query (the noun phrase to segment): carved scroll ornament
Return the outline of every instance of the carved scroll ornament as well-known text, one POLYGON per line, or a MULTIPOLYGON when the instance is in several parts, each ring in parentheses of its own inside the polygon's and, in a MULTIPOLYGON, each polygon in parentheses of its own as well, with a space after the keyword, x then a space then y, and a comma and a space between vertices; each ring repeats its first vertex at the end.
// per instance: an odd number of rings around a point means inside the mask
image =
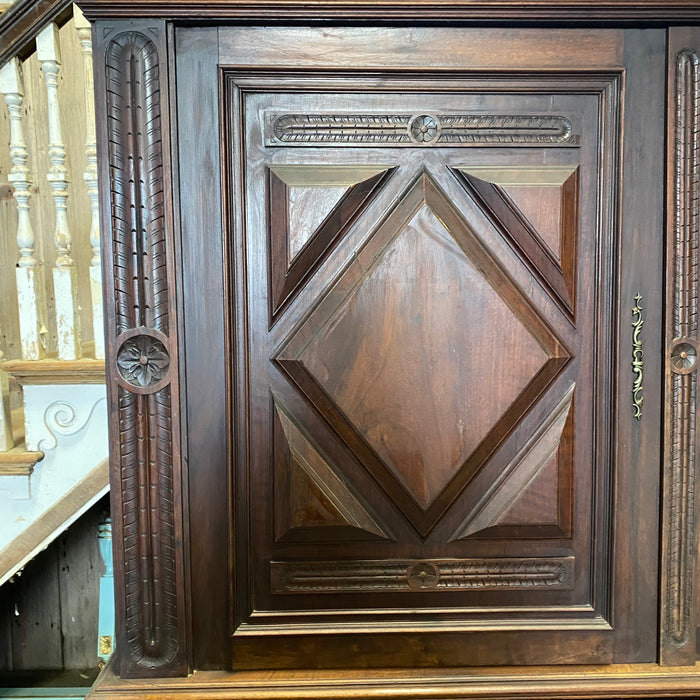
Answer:
POLYGON ((642 417, 643 393, 643 375, 644 359, 641 333, 644 322, 643 317, 642 297, 639 293, 635 295, 635 305, 632 311, 633 343, 633 353, 632 365, 634 376, 633 387, 632 391, 633 397, 632 399, 634 412, 634 417, 639 421, 642 417))

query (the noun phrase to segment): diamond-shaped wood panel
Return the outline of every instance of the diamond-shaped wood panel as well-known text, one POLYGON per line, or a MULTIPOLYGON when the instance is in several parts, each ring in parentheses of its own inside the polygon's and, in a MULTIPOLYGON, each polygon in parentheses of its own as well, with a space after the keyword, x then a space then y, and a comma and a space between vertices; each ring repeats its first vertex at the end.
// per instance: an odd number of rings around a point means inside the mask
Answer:
POLYGON ((275 357, 278 364, 365 465, 420 533, 425 534, 568 360, 567 351, 483 246, 475 232, 463 222, 426 172, 417 179, 330 290, 275 357))

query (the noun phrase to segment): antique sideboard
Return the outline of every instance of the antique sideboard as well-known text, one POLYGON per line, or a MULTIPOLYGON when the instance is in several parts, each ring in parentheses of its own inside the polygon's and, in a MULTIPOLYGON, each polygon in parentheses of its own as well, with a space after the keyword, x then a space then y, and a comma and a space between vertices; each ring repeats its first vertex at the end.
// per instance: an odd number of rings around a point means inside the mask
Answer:
POLYGON ((692 696, 700 694, 697 495, 700 190, 700 4, 695 0, 266 0, 87 0, 81 4, 93 27, 107 331, 117 630, 116 654, 92 691, 93 698, 455 698, 692 696))

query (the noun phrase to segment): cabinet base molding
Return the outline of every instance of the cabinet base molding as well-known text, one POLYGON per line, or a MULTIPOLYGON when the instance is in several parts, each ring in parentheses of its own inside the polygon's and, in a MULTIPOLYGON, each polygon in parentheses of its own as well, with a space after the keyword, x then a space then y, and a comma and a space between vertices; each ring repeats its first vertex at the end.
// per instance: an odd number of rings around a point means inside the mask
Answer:
POLYGON ((226 700, 298 700, 388 698, 399 700, 404 698, 440 700, 470 698, 497 699, 534 698, 540 699, 579 698, 697 697, 700 693, 700 665, 680 667, 662 667, 655 664, 618 664, 595 666, 490 667, 463 669, 395 669, 364 671, 262 671, 252 672, 196 671, 187 678, 122 680, 115 675, 113 658, 102 672, 88 695, 88 700, 125 700, 171 698, 226 700))

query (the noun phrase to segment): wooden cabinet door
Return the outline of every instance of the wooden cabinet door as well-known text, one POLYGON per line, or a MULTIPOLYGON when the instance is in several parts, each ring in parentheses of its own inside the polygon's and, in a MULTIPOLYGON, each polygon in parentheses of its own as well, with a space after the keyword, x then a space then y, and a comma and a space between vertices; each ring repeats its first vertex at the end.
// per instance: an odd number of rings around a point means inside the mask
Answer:
MULTIPOLYGON (((599 663, 630 659, 653 661, 653 643, 633 638, 636 626, 656 630, 654 562, 658 453, 636 454, 629 357, 632 299, 619 298, 633 277, 654 283, 660 239, 623 260, 624 227, 657 217, 658 193, 641 174, 622 197, 623 107, 640 103, 632 61, 645 62, 661 77, 660 33, 626 39, 623 31, 344 30, 233 29, 220 32, 225 140, 229 348, 233 667, 242 668, 599 663), (628 553, 623 530, 642 517, 645 543, 631 533, 628 553), (652 479, 632 494, 618 490, 634 480, 632 469, 652 479), (623 221, 628 200, 638 208, 623 221), (625 92, 624 69, 632 76, 625 92)), ((648 144, 662 158, 659 138, 648 144)))

